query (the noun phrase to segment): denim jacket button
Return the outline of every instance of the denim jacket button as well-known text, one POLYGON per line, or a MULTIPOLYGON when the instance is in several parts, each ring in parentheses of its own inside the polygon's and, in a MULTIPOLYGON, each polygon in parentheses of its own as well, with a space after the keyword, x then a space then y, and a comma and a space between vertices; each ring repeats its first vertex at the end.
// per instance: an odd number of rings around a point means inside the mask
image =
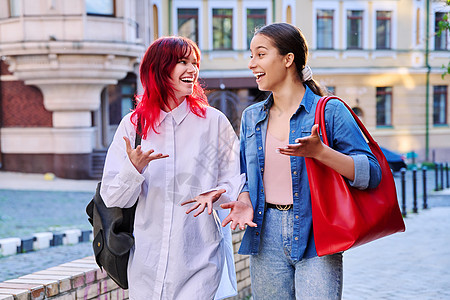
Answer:
POLYGON ((257 237, 259 234, 259 232, 254 233, 256 234, 257 237))
POLYGON ((258 146, 258 150, 262 150, 262 149, 261 145, 259 148, 258 146))
POLYGON ((261 129, 258 127, 257 126, 256 131, 259 131, 261 129))
POLYGON ((294 171, 293 174, 296 175, 297 175, 297 171, 294 171))

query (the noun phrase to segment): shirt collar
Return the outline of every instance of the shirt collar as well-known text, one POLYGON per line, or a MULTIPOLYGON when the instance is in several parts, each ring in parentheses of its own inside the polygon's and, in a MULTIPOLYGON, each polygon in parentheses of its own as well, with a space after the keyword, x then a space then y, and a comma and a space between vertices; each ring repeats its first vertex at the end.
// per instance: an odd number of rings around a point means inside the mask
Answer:
POLYGON ((157 121, 157 126, 159 126, 169 114, 172 116, 178 126, 181 122, 182 122, 189 112, 190 110, 187 103, 187 100, 185 99, 176 107, 169 112, 166 112, 162 110, 160 110, 160 117, 158 123, 157 121))

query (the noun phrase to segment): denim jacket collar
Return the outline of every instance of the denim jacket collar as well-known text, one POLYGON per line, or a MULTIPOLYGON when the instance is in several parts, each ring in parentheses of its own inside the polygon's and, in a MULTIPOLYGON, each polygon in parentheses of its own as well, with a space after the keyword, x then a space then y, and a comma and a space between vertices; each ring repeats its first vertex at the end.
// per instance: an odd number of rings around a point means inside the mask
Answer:
MULTIPOLYGON (((298 114, 302 106, 303 106, 306 112, 309 113, 314 102, 315 95, 307 85, 303 85, 305 86, 305 93, 299 106, 295 114, 298 114)), ((273 98, 273 94, 272 92, 266 100, 265 100, 263 105, 261 108, 261 112, 266 112, 265 116, 267 116, 269 110, 273 104, 274 100, 273 98)))

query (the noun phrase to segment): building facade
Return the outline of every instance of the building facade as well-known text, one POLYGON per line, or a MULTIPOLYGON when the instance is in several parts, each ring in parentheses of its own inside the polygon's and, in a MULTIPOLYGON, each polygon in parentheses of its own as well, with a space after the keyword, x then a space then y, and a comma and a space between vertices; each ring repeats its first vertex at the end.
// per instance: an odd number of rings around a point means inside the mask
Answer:
POLYGON ((448 30, 437 36, 437 26, 450 9, 444 0, 339 0, 190 0, 0 0, 0 52, 2 56, 0 84, 0 146, 2 169, 12 171, 53 172, 58 176, 72 178, 99 177, 93 170, 97 154, 103 155, 122 116, 133 107, 133 95, 140 92, 138 62, 146 47, 156 38, 167 35, 184 35, 196 41, 202 51, 200 77, 207 91, 210 104, 224 111, 238 132, 240 113, 250 104, 265 98, 268 94, 258 91, 253 75, 247 67, 250 55, 249 43, 256 27, 275 22, 287 22, 298 26, 307 38, 310 50, 309 64, 317 81, 348 103, 360 117, 381 146, 403 153, 414 152, 418 154, 417 161, 450 161, 449 76, 441 77, 450 60, 450 38, 448 30))

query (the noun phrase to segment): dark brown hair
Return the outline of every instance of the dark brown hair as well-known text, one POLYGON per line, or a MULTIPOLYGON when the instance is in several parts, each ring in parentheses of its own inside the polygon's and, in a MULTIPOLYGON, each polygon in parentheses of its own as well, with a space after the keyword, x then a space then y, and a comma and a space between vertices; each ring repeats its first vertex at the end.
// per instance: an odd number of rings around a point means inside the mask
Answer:
POLYGON ((297 71, 297 73, 301 81, 305 83, 315 94, 322 96, 325 94, 324 89, 316 82, 312 79, 304 81, 302 71, 306 64, 308 53, 308 46, 305 38, 300 29, 287 23, 274 23, 262 27, 255 31, 255 35, 261 34, 271 39, 274 45, 278 50, 281 55, 285 55, 289 53, 294 53, 294 61, 297 71))

